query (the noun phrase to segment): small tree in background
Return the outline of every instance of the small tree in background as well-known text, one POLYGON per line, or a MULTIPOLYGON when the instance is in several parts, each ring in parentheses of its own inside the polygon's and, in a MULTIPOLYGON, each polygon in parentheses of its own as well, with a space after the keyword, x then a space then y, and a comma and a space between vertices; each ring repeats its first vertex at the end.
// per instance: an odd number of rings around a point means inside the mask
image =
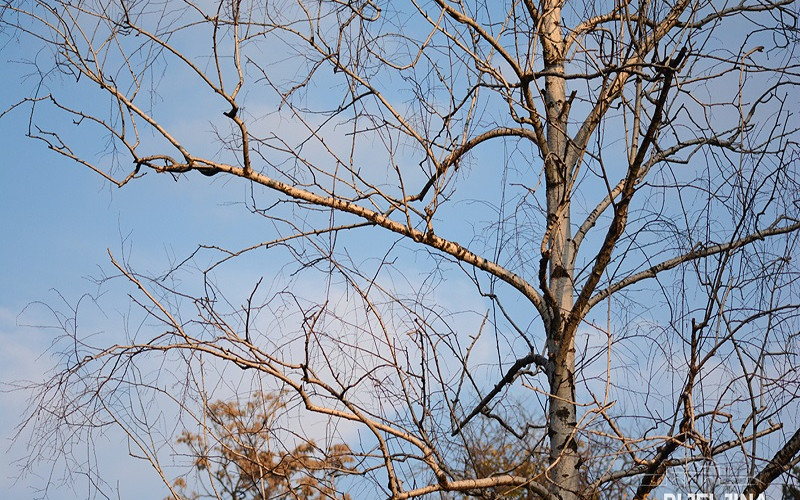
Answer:
POLYGON ((335 444, 326 448, 320 448, 312 441, 306 441, 294 447, 288 444, 298 440, 298 436, 277 423, 278 417, 283 414, 285 404, 279 395, 259 393, 246 402, 217 401, 211 404, 203 418, 204 424, 199 433, 184 431, 177 441, 187 448, 197 472, 198 481, 179 478, 174 485, 180 494, 173 499, 217 498, 235 500, 257 500, 301 498, 310 499, 338 498, 349 499, 349 495, 336 493, 336 477, 355 472, 347 466, 354 461, 345 444, 335 444), (201 485, 204 491, 196 491, 201 485))

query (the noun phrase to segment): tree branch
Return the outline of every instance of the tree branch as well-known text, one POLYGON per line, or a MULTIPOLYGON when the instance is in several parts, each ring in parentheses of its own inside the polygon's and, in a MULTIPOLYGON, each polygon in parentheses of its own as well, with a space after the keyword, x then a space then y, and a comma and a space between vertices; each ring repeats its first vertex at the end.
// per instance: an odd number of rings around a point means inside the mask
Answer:
POLYGON ((531 353, 526 356, 517 360, 507 371, 505 375, 483 399, 479 403, 456 427, 451 433, 451 436, 456 436, 469 421, 484 410, 494 397, 507 385, 511 383, 522 369, 534 363, 543 368, 549 373, 549 362, 546 357, 536 353, 531 353))
POLYGON ((592 307, 610 295, 637 282, 654 277, 661 272, 674 268, 683 263, 743 247, 755 241, 762 240, 767 237, 789 233, 800 230, 800 221, 786 226, 776 227, 778 223, 784 220, 793 220, 786 217, 781 217, 767 228, 731 242, 698 248, 687 253, 673 258, 651 267, 648 269, 627 277, 595 294, 588 302, 588 308, 592 307))
POLYGON ((800 451, 800 428, 794 434, 773 457, 762 470, 761 472, 751 479, 743 492, 744 498, 753 498, 764 492, 774 479, 790 469, 792 461, 800 451))

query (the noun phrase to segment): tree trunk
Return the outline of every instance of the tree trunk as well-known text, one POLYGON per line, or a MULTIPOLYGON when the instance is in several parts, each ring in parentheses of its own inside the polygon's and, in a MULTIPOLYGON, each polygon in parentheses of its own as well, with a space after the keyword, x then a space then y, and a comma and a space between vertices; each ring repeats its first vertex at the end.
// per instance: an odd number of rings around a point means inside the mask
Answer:
POLYGON ((575 382, 575 352, 573 335, 564 335, 565 318, 572 309, 574 296, 573 287, 572 248, 569 198, 571 167, 565 162, 567 147, 567 121, 569 112, 564 75, 564 39, 562 31, 560 2, 546 2, 540 23, 543 54, 546 73, 544 98, 547 122, 547 146, 544 151, 545 163, 548 226, 543 257, 547 258, 549 278, 544 292, 549 298, 548 303, 551 314, 546 326, 547 331, 549 358, 551 363, 549 409, 550 470, 548 475, 553 493, 564 500, 576 500, 579 486, 577 443, 574 434, 576 427, 575 382))

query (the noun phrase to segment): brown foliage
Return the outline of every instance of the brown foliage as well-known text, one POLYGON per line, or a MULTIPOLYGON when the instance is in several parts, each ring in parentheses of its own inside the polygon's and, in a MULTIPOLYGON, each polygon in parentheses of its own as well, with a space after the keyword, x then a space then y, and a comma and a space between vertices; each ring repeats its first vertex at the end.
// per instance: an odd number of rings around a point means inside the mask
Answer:
POLYGON ((257 500, 295 498, 318 499, 331 498, 348 499, 349 495, 337 494, 334 483, 337 476, 353 471, 347 466, 354 461, 346 444, 332 444, 323 450, 313 440, 294 444, 298 437, 283 429, 279 429, 278 420, 285 406, 281 394, 276 395, 257 392, 247 402, 231 401, 216 401, 208 406, 206 417, 207 425, 198 432, 183 431, 177 442, 188 448, 195 468, 210 483, 203 494, 192 490, 184 476, 174 482, 175 489, 185 498, 229 498, 233 500, 257 500))

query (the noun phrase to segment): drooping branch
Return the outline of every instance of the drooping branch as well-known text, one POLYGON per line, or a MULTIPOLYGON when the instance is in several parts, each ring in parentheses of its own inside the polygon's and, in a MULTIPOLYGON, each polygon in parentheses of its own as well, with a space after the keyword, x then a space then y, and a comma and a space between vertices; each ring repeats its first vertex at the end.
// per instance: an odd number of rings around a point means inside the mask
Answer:
MULTIPOLYGON (((199 246, 224 253, 213 265, 199 264, 204 290, 169 289, 159 277, 150 281, 111 261, 140 290, 129 298, 147 317, 134 340, 85 350, 96 355, 67 375, 77 387, 81 371, 100 384, 108 368, 125 383, 138 384, 112 366, 118 360, 136 369, 139 355, 177 353, 189 372, 215 365, 295 391, 298 412, 337 422, 365 431, 359 469, 374 489, 398 499, 451 493, 480 497, 529 494, 549 500, 610 497, 605 489, 641 484, 640 497, 650 493, 668 468, 737 452, 758 461, 754 442, 780 425, 745 436, 743 429, 764 415, 782 419, 788 412, 779 373, 767 390, 750 380, 773 375, 751 369, 747 361, 771 354, 775 335, 793 336, 798 306, 788 289, 797 281, 793 260, 800 223, 791 208, 797 205, 794 154, 797 130, 780 85, 796 85, 797 64, 776 69, 782 47, 770 51, 771 68, 748 47, 785 25, 759 4, 716 5, 710 2, 569 4, 561 0, 490 2, 291 2, 280 12, 262 2, 189 3, 171 12, 162 4, 123 2, 106 10, 87 3, 33 2, 31 35, 53 50, 54 68, 80 80, 76 106, 52 100, 67 126, 34 109, 44 125, 30 134, 120 186, 150 170, 208 189, 231 183, 249 187, 247 209, 268 233, 229 251, 223 238, 199 246), (645 348, 670 350, 664 364, 687 354, 681 327, 701 306, 683 299, 698 292, 718 300, 705 317, 718 336, 693 340, 687 387, 678 387, 686 366, 678 363, 659 373, 666 396, 656 380, 641 380, 644 391, 624 389, 625 375, 640 376, 659 356, 619 363, 620 358, 645 348), (227 297, 213 275, 247 252, 284 248, 298 268, 279 272, 272 286, 263 264, 227 297), (704 268, 664 293, 670 312, 648 311, 650 296, 633 297, 634 284, 693 263, 724 268, 713 276, 704 268), (727 209, 744 211, 741 221, 770 217, 774 224, 733 241, 692 246, 698 230, 712 234, 727 209), (741 248, 767 237, 785 244, 774 259, 760 254, 742 266, 748 285, 717 298, 741 248), (738 51, 719 43, 714 32, 730 15, 763 12, 738 51), (665 227, 691 242, 655 266, 635 245, 659 245, 665 227), (699 368, 726 355, 739 356, 743 376, 725 371, 720 396, 698 389, 718 375, 699 368), (741 72, 739 102, 706 91, 733 78, 741 72), (543 367, 549 386, 541 388, 518 383, 527 366, 543 367), (71 148, 100 129, 108 155, 71 148), (472 296, 451 295, 453 270, 467 270, 472 296), (609 342, 577 342, 575 335, 590 319, 609 342), (487 296, 497 301, 474 337, 468 318, 482 308, 487 296), (202 97, 191 103, 158 73, 169 75, 202 97), (608 300, 607 326, 587 311, 620 291, 618 300, 608 300), (603 246, 580 258, 589 275, 574 270, 582 241, 603 246), (491 454, 503 446, 515 456, 483 465, 481 453, 491 454), (641 313, 655 327, 639 336, 639 323, 617 318, 641 313), (674 178, 650 178, 656 164, 668 169, 687 166, 674 178), (119 182, 110 173, 129 156, 135 167, 119 182), (211 141, 186 129, 210 117, 211 141), (607 171, 602 158, 623 158, 619 177, 607 171), (579 172, 586 157, 597 160, 603 173, 579 172), (754 406, 766 390, 780 392, 762 411, 754 406), (751 344, 747 337, 764 322, 768 338, 751 344), (498 440, 473 431, 499 424, 498 440), (328 286, 304 291, 309 273, 328 286), (648 398, 634 413, 620 411, 642 395, 648 398), (583 222, 572 225, 586 202, 594 203, 583 222), (661 409, 675 398, 672 426, 661 409), (697 212, 709 218, 708 226, 695 227, 697 212), (552 254, 534 248, 542 235, 552 254), (761 166, 775 157, 778 167, 767 173, 761 166), (110 109, 89 99, 110 96, 110 109), (470 162, 478 166, 475 176, 462 175, 470 162), (188 366, 199 358, 214 360, 203 367, 188 366), (194 170, 218 179, 188 178, 194 170), (482 334, 484 323, 494 328, 495 338, 482 334), (92 163, 112 159, 106 170, 92 163), (685 197, 683 174, 693 191, 685 197), (148 89, 158 103, 145 104, 148 89), (724 204, 742 198, 745 206, 724 204)), ((754 492, 798 459, 795 435, 753 482, 754 492)), ((166 274, 177 283, 176 270, 194 267, 196 251, 166 274)), ((775 0, 776 16, 785 15, 795 0, 775 0)), ((24 6, 9 2, 0 12, 4 30, 9 13, 24 6)), ((790 362, 794 346, 784 344, 777 355, 790 362)), ((37 53, 36 69, 43 72, 47 50, 37 53)))
POLYGON ((456 168, 465 155, 477 146, 494 138, 505 137, 518 137, 525 138, 538 145, 539 139, 535 133, 523 128, 515 128, 501 127, 487 131, 472 138, 456 148, 444 159, 437 166, 436 172, 432 175, 418 194, 403 200, 407 202, 424 199, 427 193, 452 165, 456 168))
POLYGON ((536 353, 531 353, 526 356, 517 360, 506 372, 504 376, 467 416, 462 419, 452 431, 450 435, 455 436, 460 433, 464 426, 468 424, 472 418, 483 412, 492 400, 509 384, 513 382, 519 372, 528 366, 534 363, 548 371, 549 363, 548 358, 536 353))

